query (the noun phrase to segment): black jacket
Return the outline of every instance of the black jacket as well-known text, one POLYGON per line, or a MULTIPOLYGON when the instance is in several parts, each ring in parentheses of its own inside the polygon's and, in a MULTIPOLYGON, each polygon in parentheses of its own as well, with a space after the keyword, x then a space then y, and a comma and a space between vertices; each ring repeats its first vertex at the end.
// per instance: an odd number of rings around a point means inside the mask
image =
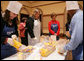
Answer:
POLYGON ((28 34, 29 32, 29 34, 31 37, 32 38, 36 37, 35 36, 33 31, 34 25, 34 19, 31 17, 29 17, 26 23, 26 26, 27 30, 26 30, 28 34))

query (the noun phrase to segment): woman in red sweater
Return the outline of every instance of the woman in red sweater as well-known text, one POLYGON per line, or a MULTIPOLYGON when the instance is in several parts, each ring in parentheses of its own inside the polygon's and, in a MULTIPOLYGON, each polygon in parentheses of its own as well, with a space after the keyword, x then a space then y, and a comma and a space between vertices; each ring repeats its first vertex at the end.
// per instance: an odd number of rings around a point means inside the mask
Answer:
POLYGON ((49 35, 49 36, 52 35, 56 35, 57 36, 56 39, 59 40, 60 27, 60 25, 59 21, 56 20, 56 15, 57 14, 53 13, 51 15, 52 20, 48 23, 49 35))

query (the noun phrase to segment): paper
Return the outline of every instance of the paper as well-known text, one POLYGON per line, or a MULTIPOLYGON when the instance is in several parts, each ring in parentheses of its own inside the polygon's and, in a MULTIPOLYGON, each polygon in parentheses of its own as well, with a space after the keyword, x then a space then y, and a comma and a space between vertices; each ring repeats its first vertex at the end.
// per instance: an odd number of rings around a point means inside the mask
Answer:
POLYGON ((54 41, 56 41, 56 35, 51 35, 51 39, 54 41))

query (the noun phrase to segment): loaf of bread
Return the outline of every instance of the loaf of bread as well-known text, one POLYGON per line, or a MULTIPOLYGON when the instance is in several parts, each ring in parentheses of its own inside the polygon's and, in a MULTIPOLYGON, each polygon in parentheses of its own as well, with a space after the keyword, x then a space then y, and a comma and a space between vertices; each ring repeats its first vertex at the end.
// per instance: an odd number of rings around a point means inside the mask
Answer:
POLYGON ((40 50, 40 52, 41 56, 46 57, 50 55, 56 48, 52 46, 44 46, 46 47, 42 47, 40 50))
POLYGON ((13 40, 13 44, 14 42, 13 47, 15 47, 19 52, 19 48, 23 45, 21 43, 16 40, 13 40))

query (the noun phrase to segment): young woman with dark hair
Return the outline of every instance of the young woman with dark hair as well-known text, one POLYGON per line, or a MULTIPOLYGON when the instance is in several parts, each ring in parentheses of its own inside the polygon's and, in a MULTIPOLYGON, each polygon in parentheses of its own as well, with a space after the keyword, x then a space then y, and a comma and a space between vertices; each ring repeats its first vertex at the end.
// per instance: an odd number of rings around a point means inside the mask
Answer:
POLYGON ((16 47, 15 49, 13 46, 12 46, 7 42, 9 37, 10 39, 12 35, 17 35, 18 37, 17 25, 16 20, 17 22, 16 18, 17 20, 17 16, 22 6, 23 5, 16 1, 9 1, 9 3, 4 15, 3 20, 1 16, 1 23, 2 21, 1 28, 2 32, 1 33, 1 43, 2 41, 1 46, 1 59, 3 59, 12 55, 16 53, 17 53, 16 47))

